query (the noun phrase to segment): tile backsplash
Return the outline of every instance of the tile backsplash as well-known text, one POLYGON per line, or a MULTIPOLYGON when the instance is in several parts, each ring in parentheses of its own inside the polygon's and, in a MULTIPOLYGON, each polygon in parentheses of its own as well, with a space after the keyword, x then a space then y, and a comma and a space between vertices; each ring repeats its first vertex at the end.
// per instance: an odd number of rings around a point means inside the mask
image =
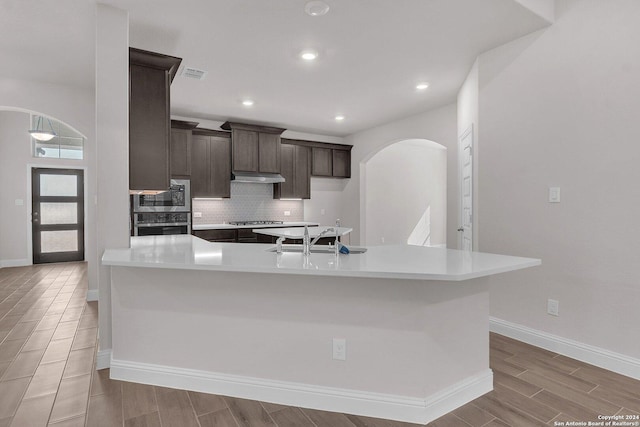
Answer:
POLYGON ((202 218, 193 218, 193 224, 218 224, 230 221, 272 220, 281 221, 304 221, 304 203, 300 200, 281 200, 273 199, 273 185, 267 184, 236 183, 231 182, 231 198, 219 200, 203 199, 193 199, 192 212, 202 212, 202 218), (289 217, 284 215, 284 211, 290 211, 289 217))

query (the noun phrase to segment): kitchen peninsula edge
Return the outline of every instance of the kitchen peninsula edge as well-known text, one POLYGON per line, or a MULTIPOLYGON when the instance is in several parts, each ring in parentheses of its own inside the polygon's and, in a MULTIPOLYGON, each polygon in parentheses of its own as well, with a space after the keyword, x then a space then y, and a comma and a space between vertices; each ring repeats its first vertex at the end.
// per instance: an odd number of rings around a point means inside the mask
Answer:
POLYGON ((541 260, 413 246, 373 246, 364 254, 339 255, 315 253, 307 257, 299 253, 278 254, 266 251, 273 245, 210 243, 192 236, 151 236, 132 239, 132 248, 105 251, 102 264, 111 266, 111 378, 290 405, 411 422, 426 423, 493 389, 492 373, 489 367, 489 276, 539 265, 541 260), (332 345, 335 338, 346 340, 346 360, 332 359, 332 345))

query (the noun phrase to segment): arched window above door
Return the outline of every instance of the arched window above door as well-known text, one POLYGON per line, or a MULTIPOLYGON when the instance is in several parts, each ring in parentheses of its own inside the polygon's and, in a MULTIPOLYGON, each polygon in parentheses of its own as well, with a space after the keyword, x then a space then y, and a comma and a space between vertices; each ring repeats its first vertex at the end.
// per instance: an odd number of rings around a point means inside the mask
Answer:
POLYGON ((33 152, 33 157, 55 158, 68 159, 83 159, 84 136, 65 124, 57 120, 37 114, 31 114, 31 129, 35 129, 39 126, 52 131, 56 134, 53 138, 47 141, 41 141, 31 137, 33 152))

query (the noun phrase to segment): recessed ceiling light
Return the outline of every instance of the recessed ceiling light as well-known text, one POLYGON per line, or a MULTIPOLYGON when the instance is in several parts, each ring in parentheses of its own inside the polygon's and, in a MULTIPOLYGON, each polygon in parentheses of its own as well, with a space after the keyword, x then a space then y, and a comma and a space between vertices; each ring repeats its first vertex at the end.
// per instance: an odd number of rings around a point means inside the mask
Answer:
POLYGON ((345 116, 343 115, 336 115, 335 118, 336 121, 343 121, 345 118, 345 116))
POLYGON ((305 11, 308 15, 313 16, 320 16, 324 15, 328 12, 330 8, 328 4, 323 1, 317 0, 309 1, 305 6, 305 11))
POLYGON ((424 90, 428 88, 429 87, 429 83, 425 82, 422 82, 416 85, 416 87, 417 90, 424 90))
POLYGON ((311 61, 316 59, 318 57, 318 53, 316 51, 310 50, 306 50, 302 52, 301 51, 300 57, 305 60, 307 61, 311 61))
POLYGON ((243 105, 249 107, 254 105, 254 101, 249 99, 246 99, 242 101, 242 103, 243 105))

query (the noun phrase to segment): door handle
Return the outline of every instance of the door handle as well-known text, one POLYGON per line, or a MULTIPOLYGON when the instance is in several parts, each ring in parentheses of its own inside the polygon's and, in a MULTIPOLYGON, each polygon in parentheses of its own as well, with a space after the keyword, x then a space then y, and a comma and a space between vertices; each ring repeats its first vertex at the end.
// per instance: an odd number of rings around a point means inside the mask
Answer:
POLYGON ((465 230, 463 229, 465 228, 461 227, 457 229, 458 232, 462 232, 465 230))

